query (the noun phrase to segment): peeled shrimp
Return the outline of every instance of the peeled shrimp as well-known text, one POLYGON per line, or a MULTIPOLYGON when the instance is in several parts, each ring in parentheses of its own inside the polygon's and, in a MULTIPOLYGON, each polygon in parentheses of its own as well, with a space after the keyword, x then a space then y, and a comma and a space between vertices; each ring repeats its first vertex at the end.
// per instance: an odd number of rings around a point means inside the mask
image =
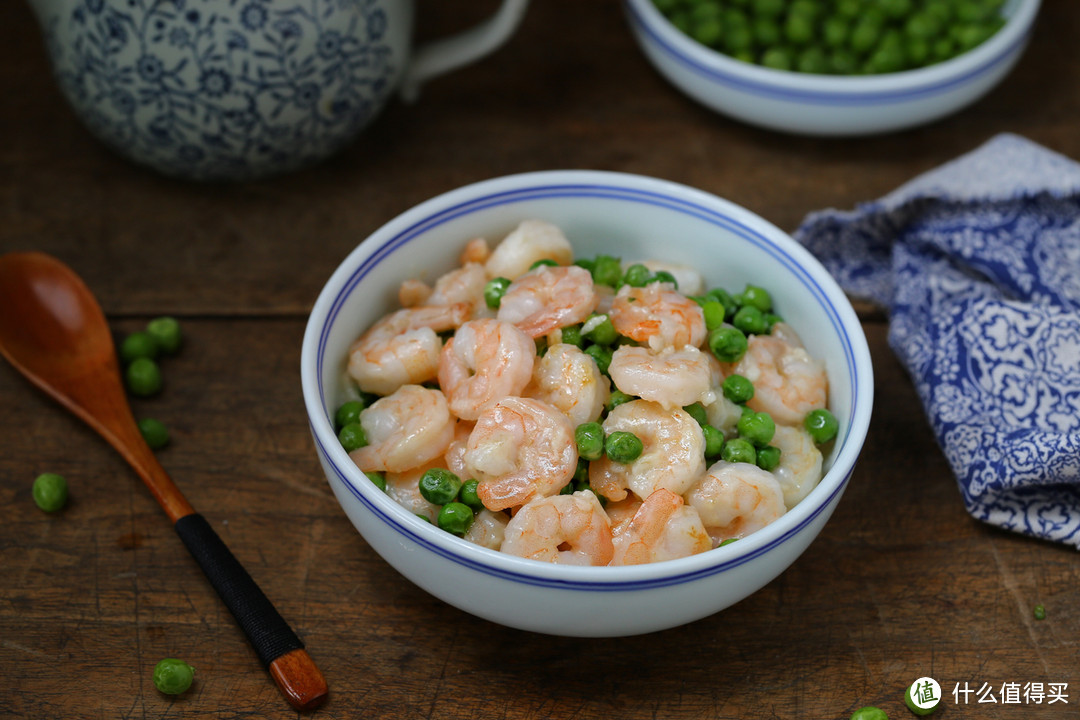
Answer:
POLYGON ((423 281, 418 279, 407 279, 400 285, 398 293, 398 299, 403 308, 411 308, 423 305, 432 292, 432 288, 423 281))
POLYGON ((442 467, 438 462, 433 462, 402 472, 388 472, 384 474, 387 495, 411 513, 425 517, 434 524, 437 520, 440 506, 432 503, 423 497, 419 490, 419 482, 421 478, 428 469, 442 467))
POLYGON ((706 338, 706 328, 703 311, 698 304, 674 289, 670 283, 655 282, 642 287, 623 286, 616 294, 609 315, 616 331, 655 350, 671 347, 680 348, 686 345, 700 346, 706 338))
POLYGON ((690 556, 711 549, 712 542, 696 510, 686 505, 682 497, 662 487, 650 495, 640 506, 630 521, 618 527, 613 536, 614 553, 610 565, 630 565, 650 563, 690 556))
POLYGON ((560 229, 550 223, 539 220, 524 220, 496 246, 485 263, 485 268, 489 277, 503 277, 513 280, 526 273, 537 260, 549 259, 556 261, 560 265, 569 265, 573 260, 573 251, 570 243, 560 229))
POLYGON ((463 265, 440 276, 436 281, 432 291, 425 301, 426 305, 450 305, 458 303, 468 303, 471 311, 468 319, 494 316, 494 311, 485 304, 484 291, 488 278, 482 264, 473 262, 463 265))
POLYGON ((574 426, 597 420, 600 416, 610 396, 610 382, 600 371, 594 359, 576 346, 568 344, 557 344, 549 347, 544 356, 535 362, 531 381, 523 395, 545 401, 567 415, 574 426))
POLYGON ((524 504, 534 497, 543 497, 559 492, 571 479, 576 469, 578 459, 573 426, 567 417, 551 405, 535 399, 508 397, 490 406, 479 417, 467 443, 464 459, 470 476, 479 480, 477 492, 484 505, 491 510, 501 510, 524 504))
POLYGON ((667 409, 656 403, 644 400, 634 400, 617 406, 608 415, 602 424, 606 434, 618 431, 633 432, 643 443, 643 453, 631 463, 618 463, 605 456, 589 464, 589 481, 592 488, 609 500, 618 501, 626 497, 628 488, 639 498, 647 498, 658 489, 667 489, 679 495, 687 491, 705 470, 704 451, 704 438, 700 425, 685 411, 678 407, 667 409))
POLYGON ((486 239, 482 237, 476 237, 467 242, 460 256, 460 264, 463 265, 472 262, 483 264, 489 259, 491 252, 489 245, 486 239))
POLYGON ((442 342, 436 333, 458 327, 468 318, 470 307, 462 302, 444 306, 411 308, 399 310, 382 318, 356 341, 349 350, 348 373, 363 391, 388 396, 404 384, 419 384, 435 378, 438 368, 442 342))
POLYGON ((806 414, 816 408, 825 407, 827 402, 827 380, 824 364, 810 355, 790 329, 782 323, 776 323, 771 335, 751 335, 748 340, 748 348, 742 359, 735 363, 732 372, 745 376, 754 384, 755 396, 746 404, 756 411, 769 413, 777 424, 796 425, 802 422, 806 414))
POLYGON ((351 452, 350 456, 361 470, 399 472, 420 466, 443 455, 453 439, 455 420, 451 415, 443 392, 414 385, 404 385, 392 394, 380 399, 360 412, 360 422, 369 444, 351 452))
POLYGON ((783 492, 785 505, 789 510, 803 499, 818 483, 822 475, 823 457, 809 433, 802 426, 785 426, 777 425, 771 444, 781 449, 780 462, 773 472, 783 492))
POLYGON ((593 290, 592 276, 586 269, 577 266, 559 267, 541 266, 519 277, 509 285, 502 297, 497 314, 498 319, 512 323, 531 337, 540 337, 561 327, 583 322, 596 307, 599 300, 593 290))
POLYGON ((570 495, 558 495, 534 499, 520 508, 507 525, 501 551, 518 556, 557 564, 580 565, 608 565, 614 552, 609 521, 595 494, 585 489, 570 495))
POLYGON ((720 461, 711 466, 705 475, 684 494, 685 501, 696 510, 715 545, 726 539, 744 537, 768 525, 786 512, 782 489, 772 474, 750 463, 731 463, 720 461))
POLYGON ((454 436, 444 455, 444 460, 447 468, 463 480, 468 479, 468 470, 465 465, 464 457, 468 438, 474 426, 474 422, 460 421, 455 424, 454 436))
POLYGON ((504 397, 520 395, 531 379, 536 351, 534 340, 511 324, 493 319, 481 319, 466 322, 459 327, 453 338, 446 343, 439 358, 437 372, 439 384, 446 394, 450 409, 457 417, 467 420, 475 420, 485 408, 504 397))
POLYGON ((714 394, 708 354, 690 345, 677 350, 669 348, 656 353, 644 347, 624 345, 616 349, 609 364, 608 371, 613 383, 622 392, 656 402, 666 407, 684 407, 704 399, 712 400, 714 394))
POLYGON ((505 537, 505 530, 510 518, 504 513, 481 509, 463 537, 467 541, 496 551, 500 550, 505 537))

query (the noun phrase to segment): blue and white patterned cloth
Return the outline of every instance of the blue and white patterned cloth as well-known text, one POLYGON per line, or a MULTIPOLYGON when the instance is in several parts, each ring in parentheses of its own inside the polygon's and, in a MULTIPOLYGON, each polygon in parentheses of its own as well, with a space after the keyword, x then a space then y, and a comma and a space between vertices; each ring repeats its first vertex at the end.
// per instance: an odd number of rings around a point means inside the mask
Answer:
POLYGON ((850 296, 875 301, 889 310, 889 344, 909 371, 936 436, 956 476, 967 510, 976 518, 1004 529, 1080 547, 1080 164, 1016 135, 999 135, 972 152, 911 181, 881 199, 844 212, 829 209, 809 215, 794 235, 820 259, 850 296))

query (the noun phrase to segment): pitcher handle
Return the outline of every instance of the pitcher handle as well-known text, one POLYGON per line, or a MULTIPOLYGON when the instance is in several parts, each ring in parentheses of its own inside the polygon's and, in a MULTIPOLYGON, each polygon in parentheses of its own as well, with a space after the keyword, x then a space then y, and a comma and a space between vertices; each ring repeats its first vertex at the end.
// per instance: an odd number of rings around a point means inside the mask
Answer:
POLYGON ((515 32, 524 15, 529 0, 505 0, 495 14, 477 26, 454 35, 427 43, 416 50, 412 61, 406 70, 400 88, 400 95, 405 102, 414 102, 418 96, 420 86, 429 79, 475 61, 497 49, 515 32))

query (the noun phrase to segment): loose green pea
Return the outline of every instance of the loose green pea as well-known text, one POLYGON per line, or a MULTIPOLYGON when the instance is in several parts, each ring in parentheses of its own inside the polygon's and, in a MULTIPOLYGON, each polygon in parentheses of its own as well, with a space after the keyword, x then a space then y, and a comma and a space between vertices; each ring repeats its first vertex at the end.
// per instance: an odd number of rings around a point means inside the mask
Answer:
POLYGON ((828 409, 821 408, 813 410, 804 417, 804 426, 815 442, 819 444, 825 443, 833 439, 838 434, 839 423, 833 414, 828 409))
POLYGON ((594 359, 601 373, 608 374, 609 368, 613 353, 612 348, 602 345, 593 344, 585 348, 584 352, 594 359))
POLYGON ((771 472, 778 466, 781 458, 781 452, 780 448, 770 445, 757 449, 756 464, 762 469, 771 472))
POLYGON ((751 442, 756 447, 764 447, 771 441, 775 432, 775 424, 769 413, 756 412, 752 414, 744 414, 737 422, 737 430, 740 436, 751 442))
POLYGON ((358 423, 360 420, 360 414, 365 408, 364 402, 357 400, 344 402, 335 413, 335 427, 340 428, 352 423, 358 423))
POLYGON ((384 492, 386 491, 386 485, 385 476, 380 472, 370 471, 372 472, 365 472, 366 477, 379 489, 384 492))
POLYGON ((598 255, 595 260, 594 267, 592 271, 594 283, 605 285, 613 287, 617 286, 622 278, 622 274, 621 261, 617 258, 606 255, 598 255))
POLYGON ((422 475, 419 482, 419 492, 427 501, 437 505, 445 505, 455 500, 463 483, 456 474, 446 469, 438 468, 431 468, 422 475))
POLYGON ((725 442, 720 455, 722 460, 733 463, 741 462, 752 464, 756 464, 756 451, 752 443, 744 438, 734 438, 725 442))
POLYGON ((479 483, 477 479, 469 479, 462 484, 458 494, 458 500, 472 509, 475 513, 479 513, 484 507, 484 506, 477 492, 479 483))
POLYGON ((119 350, 121 364, 126 365, 139 358, 147 358, 154 361, 160 353, 160 346, 156 338, 148 332, 138 331, 128 335, 122 340, 119 350))
POLYGON ((140 357, 133 360, 128 366, 125 372, 126 385, 129 391, 134 395, 142 397, 148 397, 160 392, 163 384, 162 377, 158 364, 153 360, 147 357, 140 357))
POLYGON ((722 362, 729 363, 738 361, 746 352, 748 345, 746 335, 736 327, 725 325, 710 332, 708 338, 709 347, 716 358, 722 362))
POLYGON ((39 509, 49 513, 59 511, 66 504, 68 497, 68 485, 66 479, 61 475, 54 473, 42 473, 35 478, 32 487, 32 496, 39 509))
POLYGON ((193 683, 195 668, 182 660, 171 658, 165 658, 158 662, 153 672, 153 683, 160 692, 172 695, 180 694, 188 690, 193 683))
POLYGON ((878 708, 873 706, 866 706, 856 710, 851 716, 849 720, 888 720, 887 714, 878 708))
POLYGON ((722 392, 727 399, 737 404, 744 404, 754 397, 754 387, 751 381, 742 375, 736 374, 731 374, 722 382, 722 392))
POLYGON ((603 454, 604 450, 605 434, 602 425, 598 422, 589 422, 578 425, 575 430, 575 439, 579 457, 590 461, 599 459, 603 454))
POLYGON ((633 287, 644 287, 652 276, 652 272, 643 264, 632 264, 625 272, 623 278, 624 283, 633 287))
POLYGON ((714 426, 706 423, 702 427, 705 444, 704 453, 705 457, 711 459, 721 455, 725 444, 725 437, 723 432, 714 426))
POLYGON ((1033 615, 1034 619, 1039 620, 1044 620, 1046 617, 1046 612, 1045 607, 1041 604, 1034 606, 1033 615))
POLYGON ((612 390, 610 394, 607 406, 608 412, 621 404, 635 400, 635 396, 633 396, 618 390, 612 390))
POLYGON ((178 320, 169 316, 156 317, 147 323, 146 332, 155 338, 161 351, 169 356, 178 352, 183 342, 182 331, 178 320))
POLYGON ((590 318, 586 320, 585 325, 589 325, 589 330, 582 333, 584 338, 598 345, 610 345, 616 341, 618 335, 609 316, 593 314, 590 318), (603 318, 598 322, 593 318, 603 318))
POLYGON ((752 305, 743 305, 735 314, 732 320, 732 325, 747 335, 754 334, 758 335, 764 334, 768 331, 769 327, 764 314, 760 309, 752 305))
POLYGON ((163 423, 153 418, 143 418, 138 421, 137 424, 141 434, 149 447, 154 450, 160 449, 166 446, 169 442, 170 438, 169 431, 163 423))
POLYGON ((683 410, 690 414, 698 424, 703 426, 708 423, 707 413, 702 403, 696 402, 691 405, 683 407, 683 410))
POLYGON ((485 285, 483 294, 486 305, 492 309, 499 309, 502 297, 511 283, 510 279, 503 277, 496 277, 488 281, 485 285))
POLYGON ((355 422, 348 424, 341 428, 338 434, 339 441, 346 452, 351 452, 368 444, 365 431, 359 422, 355 422))
POLYGON ((635 461, 643 451, 643 443, 637 436, 630 432, 622 431, 616 431, 607 436, 605 443, 605 450, 607 455, 612 461, 625 464, 635 461))
POLYGON ((464 535, 472 524, 475 517, 473 510, 465 504, 458 502, 449 502, 440 509, 436 521, 437 526, 445 531, 460 537, 464 535))

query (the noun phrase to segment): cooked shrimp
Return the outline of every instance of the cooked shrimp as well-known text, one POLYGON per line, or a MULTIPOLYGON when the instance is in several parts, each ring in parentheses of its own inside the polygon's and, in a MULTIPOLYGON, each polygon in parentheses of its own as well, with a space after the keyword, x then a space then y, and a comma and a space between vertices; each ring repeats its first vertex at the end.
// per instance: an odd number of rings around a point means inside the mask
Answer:
POLYGON ((505 513, 481 509, 463 537, 467 541, 494 550, 499 551, 504 540, 505 531, 509 518, 505 513))
POLYGON ((473 422, 460 421, 455 424, 454 436, 444 455, 444 461, 447 468, 463 480, 468 479, 468 471, 465 465, 464 457, 468 438, 474 426, 473 422))
POLYGON ((647 498, 661 487, 680 495, 688 490, 705 470, 704 453, 704 438, 700 425, 685 411, 678 407, 667 409, 656 403, 644 400, 635 400, 616 406, 602 423, 606 434, 618 431, 631 432, 642 441, 643 451, 637 459, 630 463, 618 463, 605 456, 589 464, 589 481, 592 488, 609 500, 618 501, 626 498, 628 488, 639 498, 647 498))
POLYGON ((388 472, 384 474, 387 495, 411 513, 425 517, 433 523, 437 521, 440 506, 434 504, 425 499, 419 491, 419 482, 421 478, 428 469, 442 467, 439 462, 433 462, 402 472, 388 472))
POLYGON ((583 322, 597 306, 598 299, 593 290, 592 276, 586 269, 577 266, 559 267, 541 266, 519 277, 511 283, 502 296, 497 315, 498 319, 512 323, 533 338, 541 336, 565 326, 583 322))
POLYGON ((609 521, 595 494, 585 489, 570 495, 558 495, 534 499, 522 506, 506 526, 501 551, 521 557, 552 563, 574 565, 608 565, 614 552, 609 521))
POLYGON ((642 504, 642 500, 630 493, 623 499, 615 502, 609 501, 604 507, 605 511, 608 516, 611 525, 613 537, 618 535, 622 530, 633 518, 642 504))
POLYGON ((652 272, 665 271, 669 273, 676 279, 678 291, 682 294, 688 296, 702 295, 706 289, 704 279, 698 270, 689 266, 657 260, 644 260, 640 262, 652 272))
POLYGON ((470 309, 466 303, 435 307, 421 307, 399 310, 382 318, 354 343, 349 350, 348 372, 363 391, 388 396, 404 384, 420 384, 436 377, 442 343, 436 333, 455 328, 467 320, 470 309))
POLYGON ((524 220, 496 246, 485 263, 485 268, 489 277, 503 277, 513 280, 526 273, 536 261, 546 259, 554 260, 560 265, 569 265, 573 260, 573 251, 569 241, 558 227, 547 222, 536 220, 524 220))
POLYGON ((446 394, 451 411, 460 419, 475 420, 486 407, 504 397, 520 395, 532 377, 536 348, 533 340, 512 324, 493 319, 479 319, 463 323, 443 348, 438 361, 437 375, 440 386, 446 394))
POLYGON ((450 305, 458 303, 467 303, 472 311, 468 319, 494 316, 494 311, 487 306, 484 296, 485 285, 488 279, 483 267, 480 263, 466 263, 460 267, 445 273, 436 280, 433 290, 425 301, 426 305, 450 305))
POLYGON ((812 357, 783 323, 777 323, 771 335, 750 335, 747 352, 733 367, 732 372, 745 376, 754 384, 755 396, 746 404, 756 411, 769 413, 777 424, 794 425, 801 423, 808 412, 827 405, 827 379, 823 362, 812 357))
POLYGON ((720 461, 711 466, 705 475, 692 486, 684 495, 686 502, 697 511, 715 545, 726 539, 744 537, 776 520, 786 512, 782 491, 779 484, 772 474, 750 463, 731 463, 720 461))
POLYGON ((614 288, 607 285, 599 284, 594 284, 594 292, 597 297, 597 305, 595 313, 607 315, 610 311, 613 305, 616 294, 614 288))
POLYGON ((460 257, 460 264, 463 265, 472 262, 483 264, 487 262, 491 252, 489 245, 486 239, 482 237, 476 237, 467 242, 460 257))
POLYGON ((707 397, 711 400, 713 396, 710 368, 707 354, 692 345, 677 350, 669 348, 658 353, 643 347, 624 345, 616 349, 609 364, 608 372, 617 389, 625 393, 656 402, 666 407, 684 407, 707 397))
POLYGON ((686 345, 700 346, 706 338, 706 328, 703 311, 698 304, 674 289, 670 283, 655 282, 639 288, 625 285, 617 292, 609 315, 616 330, 621 334, 627 336, 656 350, 668 347, 680 348, 686 345))
POLYGON ((803 499, 818 483, 822 475, 823 457, 812 438, 802 426, 777 426, 771 444, 779 448, 781 452, 779 465, 772 471, 783 491, 785 506, 790 509, 803 499))
POLYGON ((398 299, 403 308, 410 308, 423 305, 432 292, 432 288, 420 279, 409 279, 402 282, 399 288, 398 295, 398 299))
POLYGON ((613 535, 614 552, 610 565, 636 565, 685 557, 712 549, 712 542, 696 510, 686 505, 682 497, 662 487, 646 498, 630 521, 620 527, 613 535))
POLYGON ((600 371, 594 359, 574 345, 560 343, 549 347, 544 356, 535 362, 531 381, 524 391, 524 396, 543 400, 567 415, 574 426, 597 420, 602 413, 610 395, 610 381, 600 371))
POLYGON ((444 455, 454 436, 455 419, 451 415, 443 392, 414 385, 404 385, 392 394, 377 401, 360 412, 360 422, 369 444, 351 452, 350 456, 361 470, 399 472, 420 466, 444 455))
POLYGON ((577 467, 577 452, 573 427, 568 418, 551 405, 535 399, 508 397, 488 407, 478 419, 468 441, 464 457, 469 476, 479 480, 477 492, 484 505, 491 510, 501 510, 524 504, 534 497, 548 496, 558 492, 570 481, 577 467))

